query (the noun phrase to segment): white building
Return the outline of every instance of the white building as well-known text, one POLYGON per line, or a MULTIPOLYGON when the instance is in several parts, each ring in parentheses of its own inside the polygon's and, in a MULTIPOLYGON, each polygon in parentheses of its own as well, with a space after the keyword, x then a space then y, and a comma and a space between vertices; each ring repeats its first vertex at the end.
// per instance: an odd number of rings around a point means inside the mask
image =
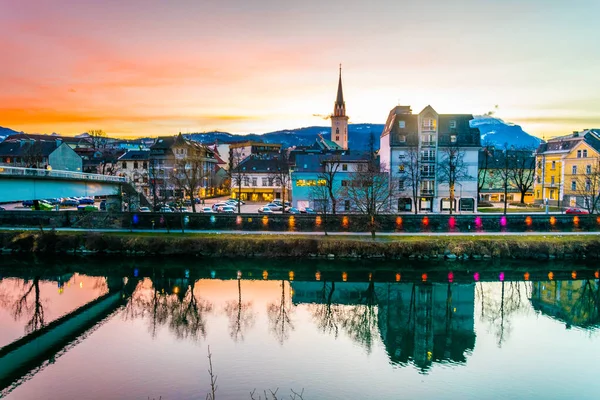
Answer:
POLYGON ((473 116, 469 114, 439 114, 429 105, 418 114, 413 114, 410 106, 397 106, 390 111, 385 127, 380 139, 380 162, 388 168, 397 189, 393 200, 399 212, 414 212, 414 206, 421 212, 448 212, 451 206, 450 181, 454 182, 454 203, 451 208, 456 212, 462 211, 472 212, 477 210, 477 195, 478 157, 480 147, 480 133, 478 129, 469 127, 473 116), (447 178, 450 173, 454 178, 447 178))

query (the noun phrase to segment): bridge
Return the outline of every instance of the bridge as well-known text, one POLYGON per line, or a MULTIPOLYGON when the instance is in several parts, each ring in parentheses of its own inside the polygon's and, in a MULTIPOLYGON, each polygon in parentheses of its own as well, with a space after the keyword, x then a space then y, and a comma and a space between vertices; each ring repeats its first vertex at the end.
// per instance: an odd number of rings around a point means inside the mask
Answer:
POLYGON ((105 175, 53 170, 0 166, 0 202, 9 202, 55 198, 62 197, 73 197, 110 196, 119 195, 125 186, 131 187, 125 177, 111 176, 105 175))
POLYGON ((108 279, 109 292, 95 300, 52 322, 46 326, 0 349, 0 397, 7 394, 22 383, 27 380, 79 342, 81 337, 85 337, 90 330, 94 330, 100 322, 127 303, 130 293, 129 287, 136 286, 134 282, 125 283, 120 279, 108 279))

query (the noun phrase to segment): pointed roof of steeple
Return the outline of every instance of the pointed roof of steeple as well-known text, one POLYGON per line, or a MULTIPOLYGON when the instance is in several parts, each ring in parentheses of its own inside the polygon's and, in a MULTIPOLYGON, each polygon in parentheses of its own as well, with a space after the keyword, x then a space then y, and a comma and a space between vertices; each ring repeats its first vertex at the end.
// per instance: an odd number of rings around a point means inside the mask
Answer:
POLYGON ((341 65, 340 63, 339 72, 339 77, 338 88, 337 92, 336 105, 344 105, 343 93, 342 86, 341 69, 341 65))

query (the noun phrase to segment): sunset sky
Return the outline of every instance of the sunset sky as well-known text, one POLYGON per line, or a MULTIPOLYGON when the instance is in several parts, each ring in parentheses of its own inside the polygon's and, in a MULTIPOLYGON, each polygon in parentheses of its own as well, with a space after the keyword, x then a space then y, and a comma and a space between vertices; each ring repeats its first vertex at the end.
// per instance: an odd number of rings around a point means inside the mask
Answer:
POLYGON ((372 0, 368 1, 203 0, 0 0, 0 126, 31 132, 77 134, 90 129, 102 129, 114 136, 164 135, 215 130, 245 133, 330 124, 318 116, 333 112, 339 63, 343 64, 344 93, 350 122, 384 123, 389 110, 399 103, 411 105, 416 112, 430 103, 439 113, 484 113, 499 105, 497 117, 522 125, 526 132, 548 137, 585 128, 600 127, 600 27, 597 22, 600 6, 599 0, 372 0))

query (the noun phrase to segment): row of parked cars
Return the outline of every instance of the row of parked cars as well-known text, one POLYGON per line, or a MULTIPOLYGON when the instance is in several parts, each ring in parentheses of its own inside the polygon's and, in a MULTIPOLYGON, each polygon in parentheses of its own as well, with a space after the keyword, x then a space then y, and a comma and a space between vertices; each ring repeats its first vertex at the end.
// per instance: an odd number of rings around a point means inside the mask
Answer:
POLYGON ((246 202, 235 199, 229 199, 224 202, 215 203, 212 207, 204 207, 203 210, 210 209, 210 211, 201 211, 204 212, 231 213, 235 213, 238 208, 238 203, 243 204, 246 202))
MULTIPOLYGON (((49 199, 39 200, 39 202, 46 205, 55 206, 57 205, 64 206, 76 207, 80 205, 94 205, 95 203, 94 198, 88 197, 66 197, 64 198, 53 198, 49 199)), ((27 200, 22 202, 22 206, 25 208, 34 207, 34 200, 27 200)))
POLYGON ((271 214, 278 211, 283 211, 284 213, 295 214, 315 214, 315 211, 311 208, 300 208, 292 207, 288 201, 284 203, 279 200, 274 200, 274 201, 258 209, 258 212, 262 214, 271 214))

